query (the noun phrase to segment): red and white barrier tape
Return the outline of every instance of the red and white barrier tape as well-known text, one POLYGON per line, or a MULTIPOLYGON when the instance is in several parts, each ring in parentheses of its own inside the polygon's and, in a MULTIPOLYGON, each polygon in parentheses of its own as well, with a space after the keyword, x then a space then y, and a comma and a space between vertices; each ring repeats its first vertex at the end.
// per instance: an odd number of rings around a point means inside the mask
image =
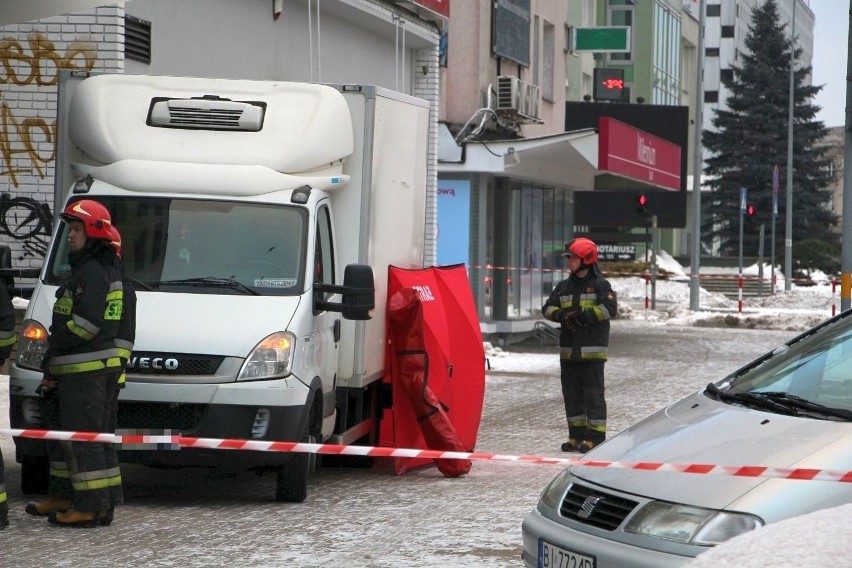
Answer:
POLYGON ((120 435, 104 433, 52 431, 29 429, 0 429, 0 435, 50 440, 126 444, 171 444, 184 448, 195 448, 327 454, 372 457, 391 457, 441 459, 462 459, 488 461, 502 461, 543 464, 568 465, 663 472, 673 472, 706 475, 710 474, 743 477, 842 482, 852 482, 852 471, 827 470, 807 468, 781 468, 749 465, 743 466, 703 464, 679 464, 656 462, 621 462, 565 458, 555 458, 527 455, 511 455, 476 452, 464 452, 418 449, 287 442, 256 441, 233 439, 198 438, 175 435, 120 435))

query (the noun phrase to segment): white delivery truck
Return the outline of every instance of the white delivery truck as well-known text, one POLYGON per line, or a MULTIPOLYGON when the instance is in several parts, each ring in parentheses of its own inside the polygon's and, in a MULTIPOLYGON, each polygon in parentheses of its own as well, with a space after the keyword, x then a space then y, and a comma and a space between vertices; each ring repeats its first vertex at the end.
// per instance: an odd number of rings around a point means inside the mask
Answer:
MULTIPOLYGON (((194 437, 347 443, 375 441, 385 354, 385 306, 388 265, 418 268, 423 264, 428 153, 429 103, 378 87, 115 74, 80 78, 65 75, 60 101, 68 108, 56 172, 67 166, 77 178, 56 207, 84 197, 106 204, 123 238, 123 261, 138 295, 136 340, 120 400, 119 429, 140 432, 168 431, 194 437)), ((58 223, 22 325, 17 356, 10 373, 10 415, 13 428, 42 427, 36 390, 56 291, 69 271, 66 223, 58 223)), ((305 499, 308 475, 317 463, 310 454, 161 448, 121 452, 122 459, 157 466, 228 465, 277 472, 276 499, 297 502, 305 499)), ((27 493, 43 489, 47 466, 43 442, 16 438, 17 458, 22 464, 22 487, 27 493)))

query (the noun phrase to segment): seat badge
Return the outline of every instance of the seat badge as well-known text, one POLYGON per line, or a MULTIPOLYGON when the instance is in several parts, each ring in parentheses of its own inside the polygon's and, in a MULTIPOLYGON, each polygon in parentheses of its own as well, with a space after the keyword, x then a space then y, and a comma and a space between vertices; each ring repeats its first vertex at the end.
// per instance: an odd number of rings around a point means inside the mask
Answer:
POLYGON ((584 519, 588 519, 592 514, 594 510, 597 505, 603 498, 599 496, 588 496, 584 501, 578 513, 579 518, 584 519))

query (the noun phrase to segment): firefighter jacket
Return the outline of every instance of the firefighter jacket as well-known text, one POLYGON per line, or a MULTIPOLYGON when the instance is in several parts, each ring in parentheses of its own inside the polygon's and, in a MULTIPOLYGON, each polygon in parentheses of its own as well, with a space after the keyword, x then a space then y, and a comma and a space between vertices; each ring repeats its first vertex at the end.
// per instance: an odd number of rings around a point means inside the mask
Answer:
POLYGON ((617 298, 609 282, 603 278, 598 266, 594 263, 583 278, 579 278, 573 274, 566 279, 558 283, 542 308, 542 314, 547 319, 561 324, 560 343, 560 360, 575 362, 590 361, 606 361, 611 319, 617 316, 617 298), (565 309, 579 312, 575 319, 564 320, 565 309))
POLYGON ((132 284, 126 277, 124 273, 123 266, 119 263, 117 266, 122 277, 123 299, 123 305, 121 319, 119 323, 116 335, 115 344, 119 351, 119 355, 122 365, 122 371, 118 381, 118 388, 124 388, 126 380, 125 369, 133 350, 135 339, 136 315, 136 296, 135 289, 132 284))
POLYGON ((16 335, 15 331, 16 321, 16 317, 10 294, 4 284, 0 281, 0 362, 8 358, 16 341, 16 335))
POLYGON ((55 378, 95 374, 111 370, 120 371, 119 349, 114 345, 123 307, 123 289, 119 272, 114 263, 114 251, 105 241, 95 240, 81 251, 70 252, 69 259, 72 270, 67 282, 57 290, 47 350, 43 367, 48 376, 55 378))

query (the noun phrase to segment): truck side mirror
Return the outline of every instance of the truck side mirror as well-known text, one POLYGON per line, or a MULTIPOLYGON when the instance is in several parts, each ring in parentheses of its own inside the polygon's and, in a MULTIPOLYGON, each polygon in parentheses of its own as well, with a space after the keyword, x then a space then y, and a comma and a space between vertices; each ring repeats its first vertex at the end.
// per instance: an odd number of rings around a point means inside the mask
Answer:
POLYGON ((341 312, 343 317, 350 320, 367 320, 372 318, 375 302, 375 287, 372 269, 369 265, 351 264, 345 267, 344 274, 344 281, 342 286, 320 283, 315 283, 314 287, 317 292, 323 293, 342 294, 342 301, 338 303, 315 299, 315 309, 337 312, 341 312))
POLYGON ((342 301, 343 307, 342 314, 345 319, 358 320, 364 320, 371 319, 375 308, 375 287, 372 269, 369 265, 351 264, 346 266, 344 272, 343 297, 342 301))

